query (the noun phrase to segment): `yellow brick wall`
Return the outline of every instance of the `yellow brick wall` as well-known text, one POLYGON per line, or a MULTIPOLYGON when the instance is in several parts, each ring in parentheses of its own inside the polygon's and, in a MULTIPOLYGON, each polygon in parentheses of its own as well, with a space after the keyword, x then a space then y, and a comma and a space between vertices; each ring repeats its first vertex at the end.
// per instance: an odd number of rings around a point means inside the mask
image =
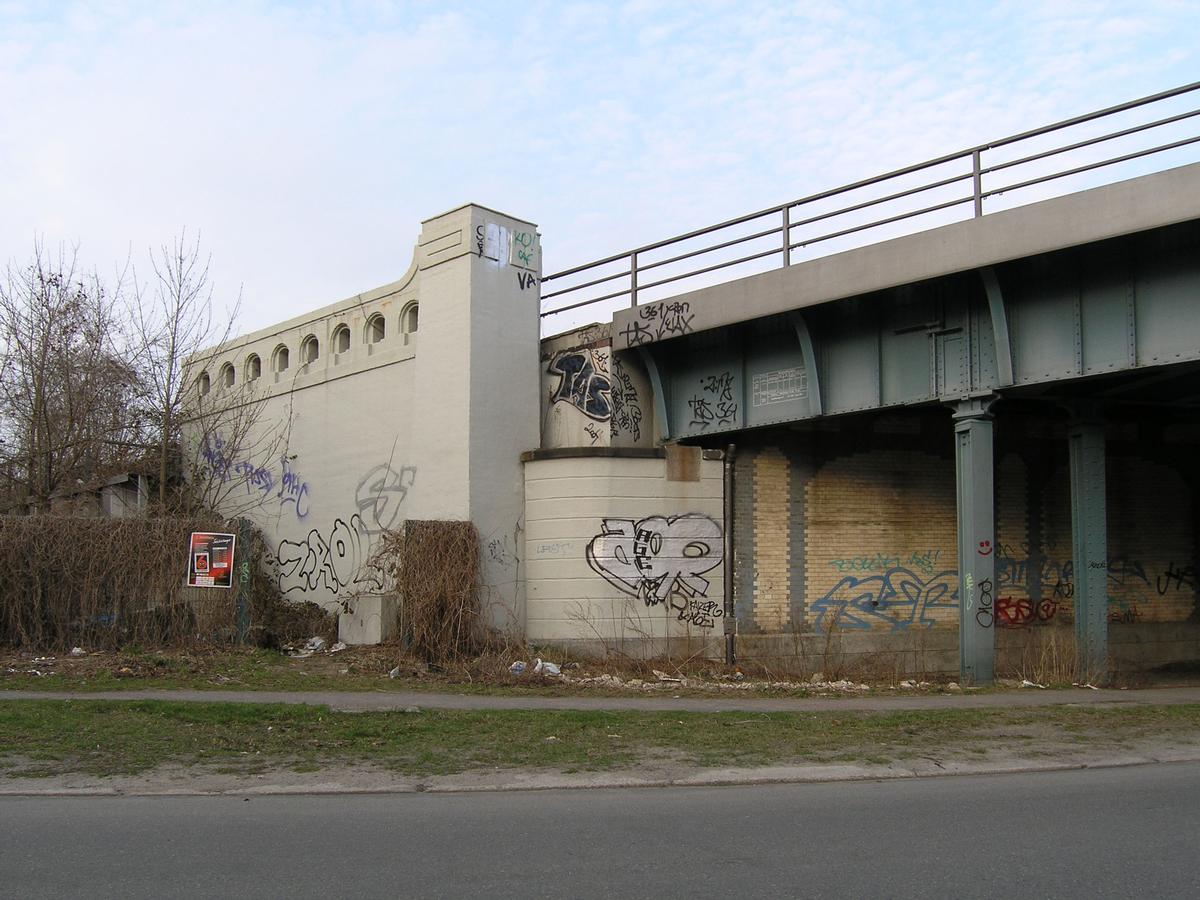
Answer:
POLYGON ((805 576, 807 625, 822 630, 836 622, 840 627, 898 629, 939 625, 957 628, 957 554, 954 461, 916 451, 876 450, 840 457, 824 464, 806 488, 806 549, 805 576))
MULTIPOLYGON (((746 451, 752 456, 753 552, 739 546, 740 557, 753 567, 748 622, 760 633, 823 630, 827 627, 880 630, 958 626, 955 472, 952 457, 918 450, 878 448, 847 452, 783 447, 746 451), (806 481, 793 473, 795 459, 803 459, 813 473, 806 481)), ((1195 535, 1191 489, 1173 467, 1128 454, 1127 448, 1115 448, 1108 459, 1108 599, 1110 628, 1129 623, 1181 622, 1192 616, 1197 598, 1193 567, 1195 535)), ((998 448, 996 471, 996 626, 1010 628, 1072 624, 1075 581, 1072 558, 1069 480, 1062 437, 1038 434, 1019 452, 998 448)), ((1019 431, 1004 435, 1010 446, 1022 439, 1019 431)), ((875 435, 871 444, 888 440, 875 435)))

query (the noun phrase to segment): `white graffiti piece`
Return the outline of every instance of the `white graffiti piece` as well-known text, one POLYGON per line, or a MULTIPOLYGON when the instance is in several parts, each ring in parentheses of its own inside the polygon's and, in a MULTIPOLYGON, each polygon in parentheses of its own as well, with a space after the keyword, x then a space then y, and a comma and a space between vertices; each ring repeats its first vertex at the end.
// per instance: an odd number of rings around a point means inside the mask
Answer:
POLYGON ((586 556, 589 566, 611 584, 626 594, 640 597, 648 607, 663 603, 673 596, 685 599, 706 596, 710 581, 701 576, 721 564, 723 554, 721 525, 706 515, 690 513, 672 517, 654 516, 635 521, 631 519, 603 519, 601 532, 587 545, 586 556))
POLYGON ((378 588, 382 585, 377 571, 365 565, 369 551, 369 539, 361 517, 355 514, 348 523, 340 518, 336 520, 327 538, 316 529, 311 530, 304 541, 296 542, 285 540, 280 543, 277 554, 280 590, 285 594, 324 590, 337 593, 353 585, 378 588))

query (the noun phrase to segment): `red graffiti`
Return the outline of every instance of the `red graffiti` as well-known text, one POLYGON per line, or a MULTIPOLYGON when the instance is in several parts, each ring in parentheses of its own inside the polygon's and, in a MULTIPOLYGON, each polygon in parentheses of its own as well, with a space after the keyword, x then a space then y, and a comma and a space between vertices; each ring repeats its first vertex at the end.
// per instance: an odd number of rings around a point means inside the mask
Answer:
POLYGON ((983 540, 979 542, 978 554, 982 556, 988 556, 992 554, 993 550, 990 540, 983 540))
POLYGON ((1040 622, 1047 622, 1057 614, 1058 605, 1054 599, 1041 599, 1036 604, 1030 599, 1019 597, 999 597, 996 604, 996 618, 1000 625, 1008 627, 1018 627, 1040 622))

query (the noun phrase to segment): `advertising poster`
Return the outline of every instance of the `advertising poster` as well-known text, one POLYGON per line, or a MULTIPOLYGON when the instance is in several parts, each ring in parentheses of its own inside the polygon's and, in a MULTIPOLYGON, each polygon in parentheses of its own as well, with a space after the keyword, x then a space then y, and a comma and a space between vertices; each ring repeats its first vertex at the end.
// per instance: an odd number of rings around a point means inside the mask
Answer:
POLYGON ((187 585, 193 587, 213 587, 232 588, 235 534, 195 532, 191 534, 188 567, 187 585))

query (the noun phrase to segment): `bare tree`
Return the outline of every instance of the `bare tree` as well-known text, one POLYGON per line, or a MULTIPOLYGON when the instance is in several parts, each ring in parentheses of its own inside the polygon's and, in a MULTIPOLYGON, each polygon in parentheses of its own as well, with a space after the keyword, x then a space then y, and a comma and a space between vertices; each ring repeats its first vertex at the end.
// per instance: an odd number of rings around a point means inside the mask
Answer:
POLYGON ((0 338, 3 356, 0 360, 0 457, 9 497, 42 502, 64 485, 91 482, 129 464, 139 454, 144 436, 137 401, 140 390, 137 368, 131 364, 122 340, 120 286, 109 292, 94 272, 80 271, 76 253, 60 248, 55 259, 38 242, 31 261, 21 266, 9 263, 0 282, 0 338))
POLYGON ((229 339, 240 302, 240 295, 233 309, 227 313, 214 334, 213 293, 209 272, 211 257, 202 255, 199 238, 189 243, 185 230, 171 243, 150 251, 150 263, 153 277, 148 285, 142 285, 134 274, 133 322, 140 353, 139 366, 144 374, 149 408, 154 416, 157 433, 158 497, 160 504, 166 504, 171 471, 170 457, 179 448, 179 432, 187 372, 187 361, 205 347, 218 345, 229 339))
POLYGON ((232 307, 219 315, 214 312, 209 256, 202 253, 200 239, 189 240, 186 231, 169 244, 149 253, 153 276, 145 286, 135 278, 133 320, 147 402, 157 436, 158 501, 165 506, 171 497, 177 506, 239 512, 229 503, 235 467, 241 462, 271 456, 286 443, 286 422, 261 423, 262 397, 245 381, 233 391, 213 382, 213 364, 232 337, 241 299, 240 293, 232 307))

